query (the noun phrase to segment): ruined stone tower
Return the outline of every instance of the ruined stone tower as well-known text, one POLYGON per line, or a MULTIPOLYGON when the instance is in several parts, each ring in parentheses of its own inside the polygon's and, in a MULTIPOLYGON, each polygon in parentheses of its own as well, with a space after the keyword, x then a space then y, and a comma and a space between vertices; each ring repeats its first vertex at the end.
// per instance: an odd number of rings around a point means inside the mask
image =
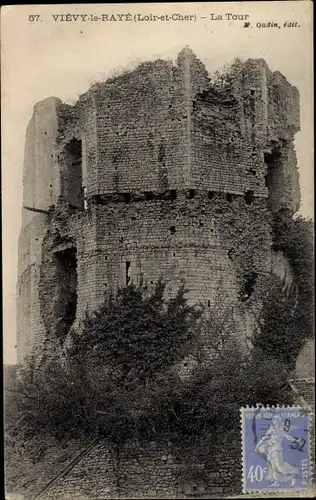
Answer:
POLYGON ((167 281, 167 289, 170 294, 184 281, 189 291, 190 300, 210 306, 221 286, 233 305, 242 301, 244 308, 259 276, 286 265, 283 255, 275 255, 271 249, 271 213, 284 207, 295 213, 300 205, 299 183, 293 139, 299 128, 299 93, 279 72, 271 72, 262 59, 234 63, 220 86, 211 84, 205 67, 189 49, 183 49, 174 63, 161 60, 139 65, 135 70, 94 86, 71 107, 53 96, 37 104, 27 129, 23 180, 24 188, 22 228, 19 241, 17 300, 18 317, 17 328, 18 360, 47 343, 64 342, 71 326, 79 323, 86 310, 94 310, 110 294, 131 281, 136 282, 141 278, 151 285, 161 277, 167 281))

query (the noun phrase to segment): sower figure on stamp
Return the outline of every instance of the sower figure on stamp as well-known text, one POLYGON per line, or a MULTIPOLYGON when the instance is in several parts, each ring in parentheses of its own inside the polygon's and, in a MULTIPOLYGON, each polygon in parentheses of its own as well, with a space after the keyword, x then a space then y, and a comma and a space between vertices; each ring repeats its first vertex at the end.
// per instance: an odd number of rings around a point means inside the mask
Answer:
POLYGON ((257 453, 264 455, 267 461, 268 468, 267 475, 268 480, 274 481, 272 486, 279 486, 279 483, 291 480, 291 487, 296 483, 296 478, 300 473, 298 469, 286 462, 283 458, 282 442, 284 438, 294 442, 294 438, 284 429, 283 422, 280 418, 274 417, 271 424, 265 434, 260 439, 255 449, 257 453))

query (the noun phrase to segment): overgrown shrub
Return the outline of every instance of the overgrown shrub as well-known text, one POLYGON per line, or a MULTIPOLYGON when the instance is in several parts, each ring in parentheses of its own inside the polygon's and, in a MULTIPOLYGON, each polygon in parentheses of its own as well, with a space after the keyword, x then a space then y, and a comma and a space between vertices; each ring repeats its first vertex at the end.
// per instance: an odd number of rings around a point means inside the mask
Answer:
POLYGON ((40 367, 31 361, 9 393, 11 401, 6 418, 7 437, 23 444, 24 449, 32 448, 33 458, 41 456, 51 441, 66 441, 72 438, 80 440, 103 437, 119 447, 126 439, 145 440, 169 440, 179 452, 179 457, 189 465, 202 461, 213 463, 215 454, 226 447, 239 446, 239 408, 244 405, 291 403, 291 394, 287 382, 288 371, 282 363, 257 346, 255 357, 241 350, 232 330, 234 326, 228 317, 228 310, 211 309, 208 319, 202 321, 202 309, 188 305, 183 287, 173 299, 167 300, 164 295, 164 285, 160 282, 151 294, 144 288, 129 286, 121 291, 93 315, 87 316, 83 332, 79 334, 72 333, 72 343, 63 360, 53 359, 40 367), (195 361, 188 377, 180 377, 176 365, 190 354, 195 361), (200 356, 205 346, 213 345, 213 355, 206 360, 208 349, 200 356))
POLYGON ((294 218, 289 210, 281 210, 273 216, 273 246, 275 251, 282 251, 289 261, 293 276, 293 281, 290 285, 276 276, 271 275, 264 290, 262 290, 259 299, 261 303, 261 311, 253 337, 253 344, 266 356, 281 360, 290 372, 294 370, 297 357, 306 340, 314 337, 314 262, 313 229, 312 221, 299 217, 294 218))
POLYGON ((143 286, 138 287, 131 285, 119 291, 115 299, 111 298, 109 302, 104 304, 99 310, 85 319, 82 335, 73 334, 71 345, 68 356, 78 358, 86 364, 87 359, 96 359, 98 364, 104 365, 119 382, 129 385, 146 383, 147 378, 165 370, 184 356, 196 334, 199 320, 202 314, 202 308, 188 305, 184 287, 180 288, 174 298, 164 299, 165 284, 158 282, 152 294, 143 286))

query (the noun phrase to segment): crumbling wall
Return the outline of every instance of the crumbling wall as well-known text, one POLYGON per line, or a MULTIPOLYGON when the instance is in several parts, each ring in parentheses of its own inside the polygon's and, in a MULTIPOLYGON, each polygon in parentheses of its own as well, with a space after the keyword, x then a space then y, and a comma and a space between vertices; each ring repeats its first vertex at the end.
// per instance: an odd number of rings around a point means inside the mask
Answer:
POLYGON ((65 340, 66 332, 58 334, 60 321, 66 316, 62 311, 68 304, 67 294, 70 290, 70 284, 62 286, 64 280, 59 276, 56 256, 72 249, 76 249, 76 317, 71 326, 78 327, 86 312, 94 310, 111 294, 115 294, 117 289, 131 282, 137 284, 144 280, 150 287, 161 278, 167 281, 167 293, 172 296, 183 282, 187 288, 189 300, 193 303, 203 302, 206 307, 211 307, 229 299, 232 307, 238 309, 236 327, 240 336, 244 335, 247 310, 244 291, 250 272, 259 276, 271 271, 271 231, 269 213, 264 200, 255 199, 250 202, 243 196, 229 197, 223 193, 215 194, 206 192, 172 191, 172 199, 158 196, 148 199, 144 196, 125 200, 119 197, 115 200, 100 197, 85 211, 78 212, 67 205, 61 205, 54 212, 42 249, 40 277, 41 316, 46 326, 48 338, 65 340))
POLYGON ((33 114, 27 129, 24 161, 23 182, 24 186, 23 191, 22 226, 19 241, 17 299, 17 334, 18 362, 25 356, 32 353, 34 348, 43 344, 46 332, 41 316, 38 285, 39 275, 39 268, 41 257, 41 245, 47 229, 48 223, 47 212, 56 201, 60 193, 57 180, 59 175, 56 160, 57 114, 57 108, 61 101, 55 98, 48 98, 34 106, 33 114))
POLYGON ((19 241, 18 276, 16 291, 17 309, 17 356, 19 361, 25 356, 31 354, 36 347, 42 347, 45 338, 46 330, 40 313, 39 292, 38 288, 39 276, 39 268, 41 257, 41 247, 48 223, 46 214, 33 214, 33 218, 22 230, 20 234, 19 241))
POLYGON ((194 109, 193 121, 194 125, 192 141, 194 145, 194 169, 192 173, 192 185, 197 188, 229 193, 243 194, 250 190, 257 196, 265 197, 267 193, 263 182, 264 174, 263 166, 258 160, 258 156, 253 154, 252 146, 242 136, 238 124, 238 113, 234 101, 223 106, 218 102, 219 98, 212 96, 211 92, 203 96, 198 97, 194 109))
POLYGON ((298 172, 293 142, 295 133, 299 130, 299 97, 297 89, 289 84, 279 72, 271 73, 264 60, 249 60, 244 63, 237 60, 222 78, 222 85, 210 85, 208 89, 196 96, 193 112, 192 140, 194 149, 194 173, 192 177, 196 185, 206 186, 216 191, 244 193, 251 190, 254 195, 273 198, 272 208, 275 212, 281 208, 289 208, 294 212, 298 210, 300 202, 298 172), (272 155, 276 149, 280 157, 277 162, 265 162, 265 155, 272 155), (272 167, 267 179, 268 164, 272 167))
POLYGON ((271 271, 271 212, 283 207, 294 209, 297 204, 298 181, 293 136, 299 125, 297 92, 281 75, 271 72, 262 59, 236 63, 222 86, 211 83, 204 66, 187 47, 179 55, 175 64, 161 60, 142 64, 133 71, 94 86, 72 107, 52 98, 39 105, 29 128, 27 142, 30 153, 26 155, 25 196, 31 196, 30 186, 35 184, 33 162, 35 142, 43 154, 45 175, 52 181, 41 187, 42 176, 35 190, 44 190, 40 196, 46 196, 46 209, 53 203, 49 215, 39 214, 42 228, 34 230, 24 222, 20 240, 19 282, 24 292, 18 297, 19 321, 19 344, 36 342, 31 330, 41 330, 38 339, 55 338, 59 319, 67 316, 63 303, 76 305, 76 318, 60 329, 66 331, 71 324, 77 328, 86 311, 96 309, 107 296, 131 281, 136 283, 143 279, 150 285, 162 277, 167 280, 167 291, 170 295, 183 281, 188 288, 190 300, 211 307, 220 286, 233 305, 243 304, 239 317, 240 331, 251 328, 250 323, 245 317, 248 298, 260 283, 260 276, 271 271), (76 252, 76 274, 72 302, 57 266, 58 257, 71 250, 76 252), (52 124, 48 127, 50 108, 52 124), (34 271, 29 270, 32 260, 34 271))
POLYGON ((98 269, 99 254, 97 246, 96 228, 97 224, 95 211, 78 211, 68 204, 60 203, 53 214, 42 246, 41 261, 39 268, 40 279, 39 284, 41 319, 45 323, 47 339, 63 343, 71 326, 78 327, 86 312, 93 310, 104 300, 104 292, 101 296, 96 277, 98 269), (75 272, 68 273, 72 280, 67 281, 67 273, 63 267, 69 260, 66 254, 70 252, 75 253, 75 272), (76 315, 73 319, 71 306, 75 304, 76 315))

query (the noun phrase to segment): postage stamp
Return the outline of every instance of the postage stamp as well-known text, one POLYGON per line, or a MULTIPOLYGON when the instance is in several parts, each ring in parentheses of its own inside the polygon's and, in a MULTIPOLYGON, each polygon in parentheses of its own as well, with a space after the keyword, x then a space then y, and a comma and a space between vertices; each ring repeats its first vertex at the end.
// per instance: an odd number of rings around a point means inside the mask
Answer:
POLYGON ((311 414, 308 410, 297 407, 265 407, 257 405, 257 407, 241 408, 243 465, 243 493, 260 492, 270 492, 311 490, 310 430, 311 426, 311 414))

